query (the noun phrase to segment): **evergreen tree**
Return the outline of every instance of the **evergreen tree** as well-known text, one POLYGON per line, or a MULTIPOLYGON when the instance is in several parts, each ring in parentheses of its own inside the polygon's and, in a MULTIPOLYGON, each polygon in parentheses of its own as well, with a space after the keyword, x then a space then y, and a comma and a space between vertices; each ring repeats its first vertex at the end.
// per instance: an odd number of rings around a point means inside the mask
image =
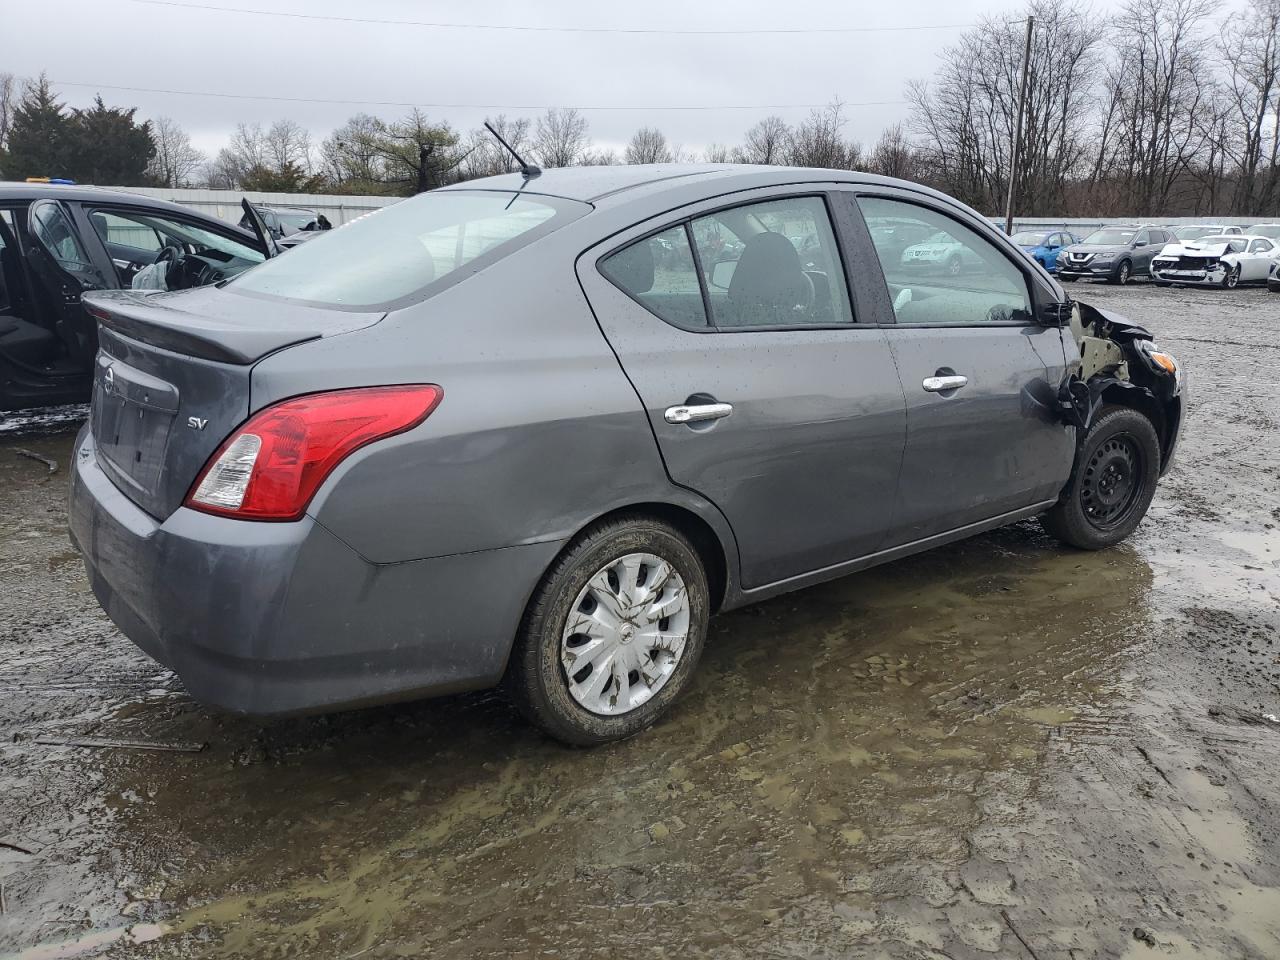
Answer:
POLYGON ((62 105, 52 93, 49 82, 42 74, 39 79, 28 84, 14 114, 9 131, 7 148, 1 160, 0 172, 5 179, 21 180, 27 177, 44 176, 58 177, 67 175, 70 120, 62 105))
POLYGON ((156 151, 149 120, 138 125, 134 120, 136 109, 106 108, 101 96, 97 96, 91 109, 74 109, 69 120, 67 154, 68 175, 80 182, 107 185, 135 186, 147 183, 147 169, 156 151))

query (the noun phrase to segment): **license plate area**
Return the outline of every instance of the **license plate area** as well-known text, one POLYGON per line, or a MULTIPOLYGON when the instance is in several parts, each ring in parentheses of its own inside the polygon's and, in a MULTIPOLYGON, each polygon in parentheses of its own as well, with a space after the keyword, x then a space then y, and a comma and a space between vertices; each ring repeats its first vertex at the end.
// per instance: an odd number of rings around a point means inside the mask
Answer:
POLYGON ((148 496, 155 492, 162 472, 169 435, 178 409, 178 390, 173 385, 101 353, 97 363, 93 403, 93 435, 101 458, 116 481, 148 496))

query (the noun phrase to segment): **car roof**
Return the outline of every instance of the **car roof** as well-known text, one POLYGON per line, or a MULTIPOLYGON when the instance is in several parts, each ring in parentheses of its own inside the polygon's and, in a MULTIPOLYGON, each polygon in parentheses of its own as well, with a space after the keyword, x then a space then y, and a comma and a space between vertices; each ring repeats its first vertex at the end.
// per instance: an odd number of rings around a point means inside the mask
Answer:
POLYGON ((81 202, 102 202, 123 203, 179 213, 221 223, 217 218, 182 205, 126 191, 92 186, 13 182, 0 181, 0 200, 29 202, 41 199, 60 199, 81 202))
POLYGON ((686 193, 689 188, 700 188, 709 196, 761 187, 790 184, 842 182, 890 186, 925 194, 956 205, 957 201, 937 191, 911 182, 848 170, 738 164, 629 164, 552 168, 529 180, 516 172, 449 185, 441 190, 490 190, 554 196, 589 203, 595 207, 641 205, 667 193, 686 193))

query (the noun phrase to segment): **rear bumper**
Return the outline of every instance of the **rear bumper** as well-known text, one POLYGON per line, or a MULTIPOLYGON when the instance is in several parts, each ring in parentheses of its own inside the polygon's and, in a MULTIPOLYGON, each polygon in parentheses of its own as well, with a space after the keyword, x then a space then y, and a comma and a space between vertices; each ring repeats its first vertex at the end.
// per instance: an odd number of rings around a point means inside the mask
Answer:
POLYGON ((129 501, 102 471, 86 428, 79 437, 73 458, 69 515, 72 540, 81 551, 95 596, 116 625, 145 652, 177 673, 193 697, 232 711, 254 714, 318 712, 493 686, 501 677, 528 595, 563 544, 551 542, 394 564, 370 564, 309 516, 295 523, 255 523, 216 517, 181 508, 160 524, 129 501))

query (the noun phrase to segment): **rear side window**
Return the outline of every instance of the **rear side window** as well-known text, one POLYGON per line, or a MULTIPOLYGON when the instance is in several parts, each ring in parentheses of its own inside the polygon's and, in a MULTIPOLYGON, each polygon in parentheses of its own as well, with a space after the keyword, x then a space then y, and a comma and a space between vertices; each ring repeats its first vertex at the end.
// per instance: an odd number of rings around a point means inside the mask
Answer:
POLYGON ((243 273, 230 286, 235 290, 342 308, 387 308, 400 305, 423 293, 429 286, 454 274, 456 280, 492 263, 589 208, 576 202, 502 192, 433 191, 393 204, 325 234, 243 273))
POLYGON ((600 272, 630 296, 665 321, 689 330, 805 327, 852 324, 853 318, 840 256, 823 198, 810 196, 786 198, 730 207, 687 221, 630 244, 600 261, 600 272))
POLYGON ((606 277, 643 306, 671 324, 686 329, 701 329, 708 326, 701 289, 685 226, 681 224, 632 244, 609 257, 601 263, 601 269, 606 277))
POLYGON ((714 324, 719 327, 827 325, 853 322, 839 255, 823 199, 816 197, 798 197, 729 208, 691 222, 714 324))

